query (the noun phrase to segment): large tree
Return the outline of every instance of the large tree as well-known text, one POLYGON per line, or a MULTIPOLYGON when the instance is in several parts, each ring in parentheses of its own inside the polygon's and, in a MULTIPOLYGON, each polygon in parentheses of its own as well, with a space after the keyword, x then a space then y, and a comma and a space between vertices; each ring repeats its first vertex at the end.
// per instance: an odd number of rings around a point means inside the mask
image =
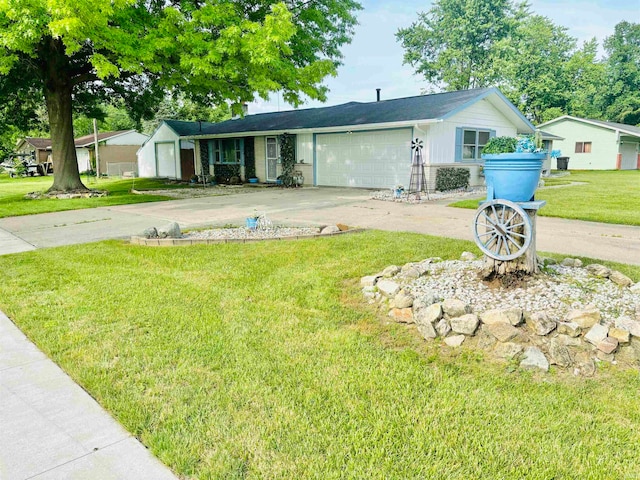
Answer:
POLYGON ((73 111, 91 111, 99 102, 119 100, 137 117, 148 114, 167 92, 180 93, 203 104, 239 103, 253 100, 256 95, 265 98, 272 92, 280 90, 287 101, 297 105, 304 95, 314 99, 325 99, 326 88, 320 83, 327 75, 334 74, 341 58, 340 47, 349 40, 356 21, 354 14, 361 7, 355 0, 286 0, 282 2, 266 0, 45 0, 5 0, 0 3, 0 79, 7 78, 12 81, 0 81, 0 96, 23 95, 44 97, 47 106, 55 167, 53 190, 85 189, 79 177, 73 138, 73 111), (17 78, 24 78, 24 83, 13 81, 17 78))
POLYGON ((500 84, 506 96, 534 122, 541 122, 545 116, 545 110, 556 107, 565 110, 567 99, 566 93, 572 91, 565 70, 565 66, 576 47, 576 41, 566 33, 566 28, 556 25, 546 17, 537 15, 529 15, 522 19, 510 35, 499 43, 497 47, 499 54, 495 64, 500 74, 500 84))
POLYGON ((606 86, 605 101, 606 114, 609 120, 635 125, 640 123, 640 24, 624 21, 617 24, 613 35, 605 39, 604 46, 608 56, 606 69, 608 81, 606 86))
POLYGON ((515 4, 510 0, 436 0, 429 11, 418 14, 418 20, 408 27, 398 31, 396 37, 405 49, 404 62, 411 65, 433 85, 444 90, 457 90, 489 86, 495 83, 500 77, 500 73, 494 67, 494 61, 498 53, 497 46, 501 41, 509 36, 517 24, 517 19, 527 12, 527 4, 515 4))

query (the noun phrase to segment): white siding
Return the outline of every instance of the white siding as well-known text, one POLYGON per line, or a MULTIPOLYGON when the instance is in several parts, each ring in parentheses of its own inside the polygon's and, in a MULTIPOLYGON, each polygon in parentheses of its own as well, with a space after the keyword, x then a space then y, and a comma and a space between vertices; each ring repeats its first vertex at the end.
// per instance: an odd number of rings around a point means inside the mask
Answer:
POLYGON ((621 156, 620 166, 622 170, 634 170, 638 168, 638 148, 639 144, 636 142, 632 142, 628 140, 623 140, 620 145, 619 151, 621 156))
POLYGON ((125 134, 119 135, 113 138, 105 140, 105 144, 110 145, 141 145, 150 137, 144 134, 133 131, 125 134))
POLYGON ((436 164, 455 162, 455 136, 457 127, 469 127, 495 130, 497 136, 515 136, 517 132, 516 126, 509 121, 502 113, 487 100, 481 100, 442 122, 429 125, 427 137, 426 154, 429 163, 436 164))
POLYGON ((79 173, 83 173, 90 170, 90 154, 88 149, 84 148, 76 148, 76 153, 78 165, 79 173))
MULTIPOLYGON (((173 130, 163 123, 154 133, 150 139, 137 151, 138 163, 138 173, 140 177, 155 177, 160 175, 157 170, 156 155, 156 143, 167 142, 173 142, 175 146, 175 152, 179 152, 180 148, 180 142, 178 136, 173 130)), ((175 161, 176 163, 175 168, 171 169, 171 172, 175 172, 175 177, 180 178, 181 173, 180 169, 179 154, 175 161)), ((162 169, 166 171, 167 169, 162 169)))

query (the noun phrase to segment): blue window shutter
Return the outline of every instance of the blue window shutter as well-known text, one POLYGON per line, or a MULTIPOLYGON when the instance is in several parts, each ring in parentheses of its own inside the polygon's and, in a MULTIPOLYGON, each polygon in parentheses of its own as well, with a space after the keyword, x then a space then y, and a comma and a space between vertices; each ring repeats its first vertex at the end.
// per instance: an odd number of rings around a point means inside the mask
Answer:
POLYGON ((490 130, 490 138, 492 138, 496 137, 496 130, 490 130))
POLYGON ((461 127, 457 127, 456 129, 455 146, 455 161, 458 162, 462 161, 463 134, 463 130, 461 127))
POLYGON ((213 165, 214 163, 214 154, 215 144, 216 140, 209 140, 208 143, 208 149, 209 165, 213 165))
POLYGON ((245 166, 245 159, 244 142, 244 138, 241 138, 240 140, 239 138, 240 156, 240 162, 242 166, 245 166))

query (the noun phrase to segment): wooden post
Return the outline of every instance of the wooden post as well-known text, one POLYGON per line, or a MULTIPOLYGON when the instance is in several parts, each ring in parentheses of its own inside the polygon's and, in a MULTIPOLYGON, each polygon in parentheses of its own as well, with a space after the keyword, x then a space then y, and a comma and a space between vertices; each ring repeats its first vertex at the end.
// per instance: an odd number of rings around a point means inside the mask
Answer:
MULTIPOLYGON (((512 260, 502 261, 491 258, 485 255, 482 273, 485 278, 513 274, 517 274, 531 275, 539 273, 537 258, 536 242, 537 224, 537 211, 547 203, 544 201, 532 201, 530 202, 517 202, 529 217, 531 225, 531 240, 528 249, 520 256, 512 260)), ((524 234, 524 230, 520 232, 524 234)))
POLYGON ((99 153, 98 150, 98 135, 97 122, 95 118, 93 119, 94 139, 94 148, 95 152, 96 168, 96 179, 99 179, 100 175, 99 153))

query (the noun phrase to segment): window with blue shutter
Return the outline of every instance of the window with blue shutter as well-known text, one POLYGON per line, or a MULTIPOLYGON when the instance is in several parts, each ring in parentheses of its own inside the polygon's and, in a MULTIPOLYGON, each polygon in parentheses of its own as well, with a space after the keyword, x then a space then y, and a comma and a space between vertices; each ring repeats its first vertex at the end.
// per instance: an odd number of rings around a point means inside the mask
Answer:
POLYGON ((474 162, 481 161, 481 156, 484 146, 488 143, 489 139, 496 136, 496 130, 462 127, 458 127, 456 130, 455 157, 455 162, 474 162))

